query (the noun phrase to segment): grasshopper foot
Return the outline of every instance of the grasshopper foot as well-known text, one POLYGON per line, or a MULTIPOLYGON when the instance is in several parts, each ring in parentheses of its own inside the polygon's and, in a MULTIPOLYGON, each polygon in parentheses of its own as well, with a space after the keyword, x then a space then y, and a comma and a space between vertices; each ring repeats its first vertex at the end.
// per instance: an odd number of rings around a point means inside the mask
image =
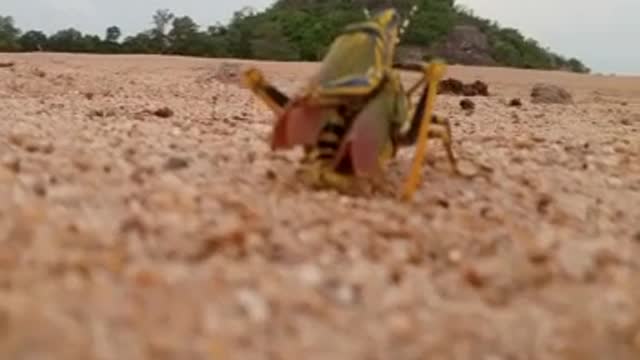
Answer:
POLYGON ((336 172, 331 168, 323 164, 312 163, 310 164, 306 164, 301 170, 302 180, 308 185, 317 189, 333 189, 342 193, 349 193, 353 190, 354 180, 352 176, 341 174, 336 172))

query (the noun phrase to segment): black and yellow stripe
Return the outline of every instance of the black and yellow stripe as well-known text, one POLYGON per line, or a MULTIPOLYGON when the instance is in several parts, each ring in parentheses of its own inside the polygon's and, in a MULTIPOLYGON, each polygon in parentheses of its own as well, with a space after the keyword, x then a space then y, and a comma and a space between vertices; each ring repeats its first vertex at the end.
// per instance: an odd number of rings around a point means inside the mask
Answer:
POLYGON ((330 161, 335 157, 339 147, 346 133, 346 125, 343 117, 337 116, 329 119, 322 129, 317 141, 315 159, 323 161, 330 161))

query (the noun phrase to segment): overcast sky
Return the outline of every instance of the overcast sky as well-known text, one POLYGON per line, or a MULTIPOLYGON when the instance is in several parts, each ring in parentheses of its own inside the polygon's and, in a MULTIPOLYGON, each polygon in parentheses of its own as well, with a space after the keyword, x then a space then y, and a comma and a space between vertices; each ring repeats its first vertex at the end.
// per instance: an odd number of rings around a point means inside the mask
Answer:
MULTIPOLYGON (((496 20, 502 25, 518 28, 523 34, 534 38, 542 44, 566 56, 574 56, 582 60, 596 72, 634 73, 640 75, 640 31, 640 0, 457 0, 462 4, 469 6, 478 15, 496 20)), ((189 15, 200 24, 214 24, 217 20, 226 23, 234 11, 248 4, 262 10, 274 0, 56 0, 0 0, 0 15, 12 15, 21 29, 39 29, 48 33, 71 26, 83 31, 102 35, 107 26, 119 25, 126 36, 150 27, 152 13, 158 8, 168 8, 178 15, 189 15)))

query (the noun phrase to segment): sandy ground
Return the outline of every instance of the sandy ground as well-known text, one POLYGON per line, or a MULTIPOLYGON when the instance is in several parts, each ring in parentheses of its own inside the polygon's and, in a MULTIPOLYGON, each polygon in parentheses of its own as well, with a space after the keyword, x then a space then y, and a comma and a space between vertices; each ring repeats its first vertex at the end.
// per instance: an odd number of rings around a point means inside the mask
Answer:
MULTIPOLYGON (((308 189, 296 178, 297 152, 270 153, 268 143, 272 115, 245 90, 216 76, 221 60, 142 56, 18 55, 0 54, 0 61, 15 61, 14 68, 0 68, 0 359, 460 359, 503 360, 538 359, 640 359, 640 79, 451 66, 448 75, 467 81, 485 80, 492 95, 487 98, 474 97, 476 112, 468 115, 459 108, 460 97, 440 96, 436 108, 453 121, 456 156, 479 171, 472 180, 451 175, 440 143, 430 143, 422 185, 411 205, 397 200, 390 192, 358 197, 308 189), (528 93, 537 80, 559 84, 574 94, 575 105, 532 105, 528 93), (505 106, 511 97, 521 97, 523 108, 505 106)), ((293 91, 317 65, 258 63, 286 91, 293 91)), ((389 187, 398 189, 414 153, 406 148, 389 168, 389 187)))

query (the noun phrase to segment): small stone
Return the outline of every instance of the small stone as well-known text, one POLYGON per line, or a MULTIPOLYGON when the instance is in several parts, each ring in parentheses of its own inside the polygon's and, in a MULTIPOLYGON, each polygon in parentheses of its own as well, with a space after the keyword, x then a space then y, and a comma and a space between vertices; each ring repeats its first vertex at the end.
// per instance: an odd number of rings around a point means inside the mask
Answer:
POLYGON ((403 338, 409 336, 414 333, 414 327, 411 319, 408 315, 401 313, 397 313, 390 316, 387 323, 387 327, 393 335, 403 338))
POLYGON ((153 112, 154 115, 163 118, 168 118, 174 115, 174 112, 170 108, 165 106, 158 109, 153 112))
POLYGON ((522 101, 518 98, 514 98, 510 100, 509 105, 511 107, 521 107, 522 105, 522 101))
POLYGON ((267 179, 271 180, 275 180, 277 177, 277 175, 275 171, 271 169, 269 169, 266 171, 266 175, 267 179))
POLYGON ((621 124, 626 126, 630 126, 634 124, 635 123, 640 124, 640 114, 636 113, 634 113, 620 120, 621 124))
POLYGON ((513 144, 515 148, 520 149, 525 149, 529 150, 533 148, 534 148, 534 143, 531 139, 523 138, 519 138, 521 139, 516 139, 513 144))
POLYGON ((461 81, 453 78, 449 78, 444 80, 439 83, 438 94, 451 94, 458 95, 462 94, 464 85, 461 81))
POLYGON ((314 287, 320 285, 323 279, 322 272, 317 266, 308 264, 309 265, 304 265, 299 269, 298 274, 299 279, 307 286, 314 287))
POLYGON ((82 172, 86 172, 90 170, 91 168, 91 164, 89 160, 87 159, 81 158, 77 158, 73 160, 73 166, 78 170, 82 172))
POLYGON ((53 147, 53 143, 49 143, 42 144, 40 148, 40 152, 41 152, 44 154, 52 154, 56 149, 54 145, 53 147))
POLYGON ((480 172, 480 167, 479 167, 471 162, 466 160, 462 160, 458 162, 458 169, 459 175, 460 175, 466 178, 471 178, 477 176, 480 172))
POLYGON ((21 168, 21 162, 19 158, 13 156, 9 156, 2 159, 2 165, 6 167, 8 169, 15 173, 19 173, 21 168))
POLYGON ((166 162, 164 166, 165 171, 166 170, 177 170, 186 168, 189 166, 189 162, 187 159, 178 157, 170 157, 166 162))
POLYGON ((611 176, 606 179, 607 184, 611 187, 620 187, 624 185, 624 184, 623 180, 618 177, 611 176))
POLYGON ((462 252, 459 250, 450 250, 448 254, 448 259, 453 263, 458 263, 461 261, 462 257, 462 252))
POLYGON ((41 182, 37 182, 33 185, 33 189, 36 195, 42 197, 46 196, 47 192, 47 190, 45 184, 41 182))
POLYGON ((558 252, 557 255, 559 263, 564 274, 573 280, 582 281, 591 281, 595 276, 595 259, 592 253, 585 249, 576 245, 562 247, 558 252))
POLYGON ((634 342, 632 344, 638 352, 640 352, 640 331, 638 331, 635 336, 634 336, 632 341, 634 342))
POLYGON ((466 98, 460 101, 460 105, 463 110, 474 110, 475 108, 475 104, 470 99, 466 99, 466 98))
POLYGON ((573 100, 572 95, 565 89, 556 85, 548 84, 536 84, 532 89, 531 94, 532 102, 540 104, 572 104, 573 100))
POLYGON ((246 289, 242 289, 237 292, 236 296, 240 304, 244 309, 252 320, 256 322, 263 322, 267 320, 269 315, 269 311, 267 303, 263 297, 254 290, 246 289))
POLYGON ((216 73, 213 77, 217 80, 224 83, 228 83, 237 81, 241 68, 240 64, 232 62, 224 62, 219 65, 216 73))
POLYGON ((28 140, 28 136, 26 134, 22 133, 18 133, 14 132, 14 133, 9 134, 8 139, 11 144, 19 147, 23 147, 28 140))
POLYGON ((532 249, 531 249, 528 254, 529 261, 534 264, 543 264, 547 262, 550 258, 550 251, 547 249, 540 247, 536 247, 532 249))
POLYGON ((485 286, 487 281, 487 279, 474 268, 472 267, 467 267, 467 268, 463 270, 464 277, 467 282, 472 286, 476 288, 481 288, 485 286))
POLYGON ((140 287, 147 288, 153 287, 158 285, 162 282, 160 277, 158 274, 148 270, 140 270, 135 274, 134 279, 136 285, 140 287))
POLYGON ((15 66, 15 62, 11 61, 7 62, 0 62, 0 68, 10 68, 15 66))
POLYGON ((356 299, 356 295, 355 290, 352 286, 344 285, 338 288, 336 292, 336 299, 341 303, 347 305, 352 304, 354 303, 356 299))
POLYGON ((103 110, 105 109, 94 109, 89 112, 89 116, 92 117, 112 117, 116 115, 115 110, 111 109, 103 110))
POLYGON ((43 78, 46 76, 46 72, 38 68, 36 68, 32 70, 32 74, 38 77, 43 78))
POLYGON ((548 209, 553 199, 549 194, 542 194, 538 200, 536 208, 539 214, 544 215, 548 214, 548 209))

